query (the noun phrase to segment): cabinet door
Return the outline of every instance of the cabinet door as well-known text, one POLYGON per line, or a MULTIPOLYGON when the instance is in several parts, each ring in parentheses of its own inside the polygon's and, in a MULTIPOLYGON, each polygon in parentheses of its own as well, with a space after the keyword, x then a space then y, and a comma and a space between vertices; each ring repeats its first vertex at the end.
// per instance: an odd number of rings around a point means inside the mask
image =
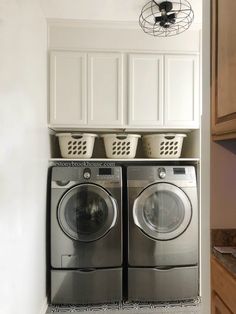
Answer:
POLYGON ((229 134, 224 138, 236 138, 236 28, 234 24, 236 5, 236 1, 231 2, 223 0, 212 0, 212 80, 211 84, 212 90, 212 133, 218 135, 229 134))
POLYGON ((217 261, 216 257, 212 257, 211 260, 211 285, 213 292, 216 292, 224 302, 230 310, 234 313, 236 313, 236 281, 233 275, 225 269, 221 263, 217 261))
POLYGON ((200 86, 199 81, 199 64, 197 56, 189 55, 167 55, 165 58, 165 103, 164 122, 165 126, 170 127, 193 128, 199 128, 199 123, 200 110, 199 103, 200 86))
POLYGON ((87 103, 86 96, 87 89, 86 82, 87 81, 86 74, 86 53, 54 51, 50 55, 50 124, 61 126, 76 126, 85 125, 87 122, 86 101, 87 103))
POLYGON ((234 314, 230 310, 218 296, 216 293, 212 292, 212 305, 211 303, 212 310, 212 314, 234 314))
POLYGON ((144 126, 149 128, 150 126, 155 127, 162 126, 163 122, 163 57, 159 55, 137 54, 133 54, 129 56, 129 99, 128 122, 129 126, 144 126))
POLYGON ((123 56, 119 53, 89 53, 88 56, 88 124, 95 126, 122 126, 123 120, 123 56))

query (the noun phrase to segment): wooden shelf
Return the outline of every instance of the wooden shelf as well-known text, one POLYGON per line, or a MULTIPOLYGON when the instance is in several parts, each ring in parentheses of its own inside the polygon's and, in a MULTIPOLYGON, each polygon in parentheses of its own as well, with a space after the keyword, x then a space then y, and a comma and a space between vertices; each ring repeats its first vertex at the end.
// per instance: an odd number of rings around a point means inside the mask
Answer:
POLYGON ((75 162, 79 161, 80 162, 84 161, 91 162, 108 162, 106 161, 113 162, 171 162, 199 162, 200 160, 200 158, 176 158, 166 159, 168 158, 162 159, 158 158, 158 159, 148 158, 144 158, 124 159, 118 159, 100 158, 80 159, 75 159, 57 158, 52 158, 48 160, 51 162, 73 162, 71 161, 75 162))

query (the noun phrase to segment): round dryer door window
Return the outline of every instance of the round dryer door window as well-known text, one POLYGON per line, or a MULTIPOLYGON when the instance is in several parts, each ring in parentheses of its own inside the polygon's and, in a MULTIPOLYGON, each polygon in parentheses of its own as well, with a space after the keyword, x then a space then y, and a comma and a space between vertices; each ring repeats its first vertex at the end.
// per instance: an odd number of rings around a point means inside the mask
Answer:
POLYGON ((99 186, 91 184, 82 184, 74 187, 65 193, 60 202, 58 208, 58 221, 63 231, 70 237, 75 240, 88 242, 97 240, 102 237, 115 225, 117 217, 117 206, 116 202, 108 192, 99 186))
POLYGON ((151 237, 158 240, 169 240, 177 237, 185 231, 191 221, 192 213, 192 209, 191 204, 186 194, 179 188, 173 184, 165 183, 156 183, 145 188, 134 202, 133 213, 134 223, 146 234, 151 237))

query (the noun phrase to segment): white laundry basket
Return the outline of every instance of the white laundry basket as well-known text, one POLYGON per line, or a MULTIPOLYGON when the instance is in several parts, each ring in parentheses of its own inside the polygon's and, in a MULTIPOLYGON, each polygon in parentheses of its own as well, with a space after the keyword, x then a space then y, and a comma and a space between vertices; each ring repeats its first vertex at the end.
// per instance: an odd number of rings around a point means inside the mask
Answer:
POLYGON ((102 136, 104 140, 105 149, 107 158, 119 159, 126 158, 134 158, 136 154, 137 145, 138 143, 138 139, 142 136, 135 134, 104 134, 102 136))
POLYGON ((97 136, 96 134, 80 133, 59 133, 55 135, 59 138, 59 144, 62 157, 65 158, 73 159, 80 158, 91 158, 92 156, 95 139, 97 136))
POLYGON ((156 134, 144 135, 142 139, 143 141, 143 146, 145 154, 148 158, 179 158, 181 155, 183 140, 186 135, 184 134, 173 134, 168 133, 166 134, 156 134))

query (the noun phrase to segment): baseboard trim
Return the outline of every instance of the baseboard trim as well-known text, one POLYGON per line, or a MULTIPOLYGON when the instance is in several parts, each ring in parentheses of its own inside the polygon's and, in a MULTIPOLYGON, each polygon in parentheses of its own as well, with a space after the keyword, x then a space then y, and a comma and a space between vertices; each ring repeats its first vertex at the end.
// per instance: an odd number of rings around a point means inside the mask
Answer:
POLYGON ((40 314, 46 314, 46 312, 48 308, 48 300, 46 296, 44 300, 42 303, 41 309, 39 313, 40 314))

